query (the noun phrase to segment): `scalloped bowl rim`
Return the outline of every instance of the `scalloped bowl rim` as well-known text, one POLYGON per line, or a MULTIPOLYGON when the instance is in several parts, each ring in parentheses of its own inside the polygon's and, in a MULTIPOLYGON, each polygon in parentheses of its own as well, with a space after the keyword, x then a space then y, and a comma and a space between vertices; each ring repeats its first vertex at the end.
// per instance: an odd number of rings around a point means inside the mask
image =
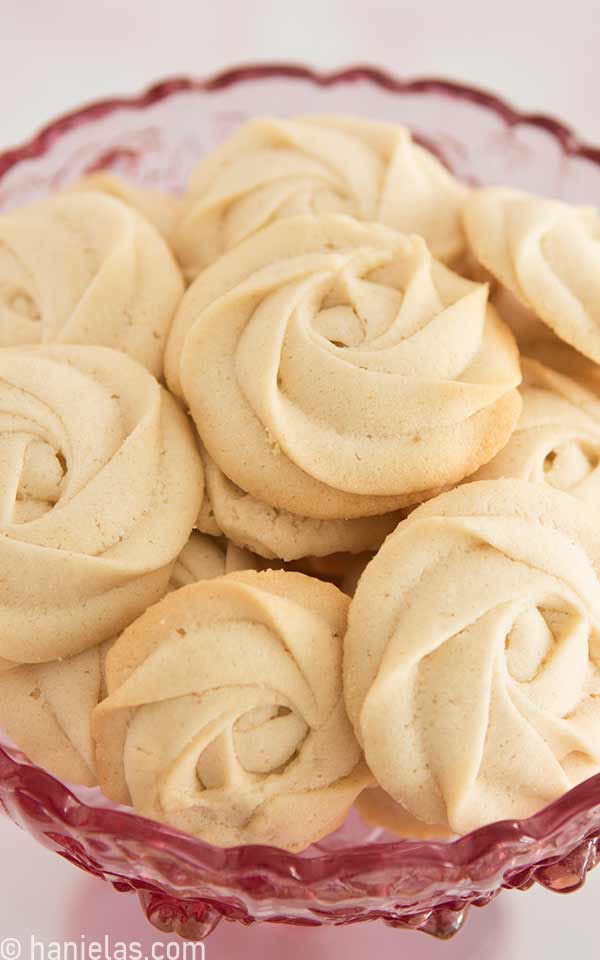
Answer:
MULTIPOLYGON (((144 843, 158 849, 169 843, 169 851, 195 861, 195 854, 216 870, 226 862, 229 868, 244 871, 268 867, 274 874, 303 883, 339 874, 339 860, 352 865, 352 873, 368 866, 375 856, 378 865, 405 867, 413 863, 464 867, 484 859, 492 849, 496 854, 518 842, 524 855, 529 845, 549 840, 569 822, 600 807, 600 773, 578 785, 528 819, 495 821, 452 841, 399 839, 391 842, 362 844, 308 857, 292 854, 275 847, 251 845, 220 849, 157 821, 151 821, 124 809, 89 805, 50 773, 27 760, 21 752, 0 745, 0 782, 16 782, 16 788, 46 799, 54 807, 59 796, 62 804, 58 817, 73 826, 82 826, 81 809, 85 810, 86 829, 143 837, 144 843)), ((325 73, 294 63, 253 63, 229 68, 203 79, 184 75, 165 78, 130 96, 117 96, 93 101, 57 117, 24 142, 0 152, 0 182, 19 163, 41 157, 62 134, 121 109, 142 110, 181 92, 211 93, 251 79, 289 78, 324 87, 364 80, 394 93, 435 92, 475 103, 496 113, 506 126, 529 125, 539 128, 556 138, 564 155, 584 158, 600 166, 600 147, 584 142, 567 124, 545 113, 521 111, 488 90, 435 76, 401 79, 378 67, 360 64, 325 73)))

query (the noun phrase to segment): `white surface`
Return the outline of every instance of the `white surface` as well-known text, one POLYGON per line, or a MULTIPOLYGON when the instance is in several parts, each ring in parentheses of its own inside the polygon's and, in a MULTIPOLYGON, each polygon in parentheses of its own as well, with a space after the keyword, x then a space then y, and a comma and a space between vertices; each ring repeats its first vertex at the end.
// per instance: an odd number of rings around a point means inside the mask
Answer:
MULTIPOLYGON (((62 3, 58 0, 0 0, 0 148, 24 139, 52 117, 85 101, 118 93, 135 92, 155 78, 182 73, 206 74, 232 64, 263 59, 306 62, 325 69, 355 62, 373 62, 402 75, 446 75, 495 90, 520 106, 565 118, 587 138, 600 142, 600 113, 597 102, 600 7, 594 0, 555 4, 539 0, 502 0, 502 4, 438 0, 412 2, 372 0, 237 0, 111 0, 62 3)), ((462 934, 448 945, 414 934, 378 931, 372 925, 335 930, 290 930, 284 927, 240 928, 226 925, 208 942, 207 958, 246 957, 251 946, 262 949, 265 958, 327 958, 367 956, 376 945, 380 957, 510 960, 593 956, 596 943, 594 907, 600 894, 600 867, 582 892, 570 897, 557 897, 538 888, 525 894, 507 893, 484 911, 475 911, 462 934)), ((132 898, 118 895, 41 848, 6 821, 0 821, 0 938, 34 935, 44 941, 101 937, 108 927, 123 939, 154 940, 132 898)))
POLYGON ((20 141, 55 114, 87 100, 121 92, 134 92, 155 78, 187 72, 205 75, 228 65, 257 60, 299 61, 328 69, 357 61, 377 63, 403 76, 422 74, 446 75, 496 90, 522 107, 551 112, 566 118, 586 136, 600 141, 600 114, 597 104, 600 5, 594 0, 573 0, 562 4, 539 0, 503 0, 498 4, 473 0, 229 0, 29 0, 0 0, 0 145, 20 141))

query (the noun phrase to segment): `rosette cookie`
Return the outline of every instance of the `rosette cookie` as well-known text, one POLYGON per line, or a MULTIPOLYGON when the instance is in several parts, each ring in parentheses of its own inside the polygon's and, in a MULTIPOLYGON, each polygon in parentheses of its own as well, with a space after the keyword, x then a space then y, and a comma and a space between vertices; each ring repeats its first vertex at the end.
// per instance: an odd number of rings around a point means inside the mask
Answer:
POLYGON ((352 602, 345 645, 345 691, 347 708, 373 774, 384 789, 417 818, 463 833, 493 820, 527 817, 600 768, 600 528, 590 523, 589 510, 571 496, 544 486, 515 479, 468 483, 416 509, 389 538, 364 573, 352 602))
POLYGON ((429 824, 412 815, 403 807, 395 801, 379 787, 375 785, 364 790, 357 799, 355 806, 362 819, 371 826, 385 829, 403 838, 422 839, 434 839, 451 838, 452 834, 447 825, 429 824))
POLYGON ((65 660, 20 667, 0 675, 0 726, 31 760, 62 780, 86 786, 95 786, 97 782, 91 727, 92 712, 105 695, 104 664, 110 641, 65 660))
POLYGON ((177 404, 144 368, 120 352, 98 347, 52 346, 0 350, 0 672, 24 663, 44 662, 71 656, 111 638, 165 593, 174 561, 186 543, 200 507, 203 486, 202 469, 189 423, 177 404))
POLYGON ((172 236, 177 222, 181 214, 181 200, 176 196, 156 190, 142 189, 135 186, 117 175, 106 172, 98 172, 85 177, 68 189, 75 191, 93 191, 107 194, 119 200, 138 212, 156 228, 169 243, 172 236))
MULTIPOLYGON (((96 786, 95 756, 91 732, 92 711, 106 696, 104 662, 112 640, 60 661, 18 667, 0 675, 0 726, 29 758, 63 780, 88 786, 96 786)), ((257 568, 256 558, 248 552, 194 532, 173 566, 169 587, 174 590, 191 583, 220 576, 229 571, 257 568)))
POLYGON ((253 498, 299 516, 333 520, 382 515, 420 501, 444 485, 456 483, 492 457, 508 439, 520 412, 518 355, 512 335, 487 303, 487 287, 463 279, 433 259, 421 238, 404 236, 377 224, 364 225, 345 216, 297 217, 272 225, 236 248, 198 278, 186 294, 176 318, 166 354, 166 371, 172 390, 184 395, 207 451, 225 476, 253 498))
POLYGON ((110 196, 96 192, 74 191, 16 210, 0 217, 0 345, 7 346, 54 342, 101 345, 117 348, 131 355, 157 376, 161 375, 164 347, 173 316, 183 293, 182 277, 167 246, 151 224, 129 207, 110 196))
POLYGON ((531 310, 527 308, 505 287, 495 282, 489 300, 496 309, 503 320, 510 328, 522 352, 526 352, 535 344, 546 342, 561 344, 562 342, 531 310))
POLYGON ((344 213, 365 221, 379 221, 404 232, 423 235, 435 256, 448 263, 463 254, 465 243, 460 213, 467 191, 430 152, 412 141, 409 131, 400 126, 346 117, 315 116, 288 120, 269 118, 252 120, 202 161, 192 176, 183 204, 183 214, 175 234, 175 251, 187 274, 193 277, 215 259, 273 221, 295 215, 331 213, 344 213))
POLYGON ((555 332, 557 336, 594 360, 600 363, 600 219, 594 208, 578 207, 505 188, 485 188, 472 192, 465 205, 464 220, 469 242, 476 257, 520 302, 555 332))
POLYGON ((131 803, 140 814, 166 822, 219 846, 262 843, 300 851, 337 827, 369 777, 345 712, 342 693, 342 640, 349 600, 334 587, 299 574, 271 571, 264 573, 240 573, 182 588, 151 609, 122 634, 107 661, 108 698, 96 709, 94 723, 99 779, 105 793, 115 801, 131 803))
POLYGON ((171 588, 176 589, 204 579, 211 579, 236 571, 261 569, 259 559, 249 552, 223 540, 218 540, 195 531, 177 559, 171 575, 171 588))
POLYGON ((346 594, 352 595, 361 573, 372 557, 373 553, 360 553, 356 555, 345 553, 336 553, 322 557, 306 556, 288 564, 278 558, 266 559, 228 541, 223 537, 216 538, 195 532, 178 558, 171 576, 171 588, 176 589, 204 579, 212 579, 229 573, 250 570, 290 570, 335 584, 346 594))
POLYGON ((519 423, 507 444, 494 459, 480 469, 473 479, 491 479, 501 477, 514 477, 540 483, 544 482, 595 505, 600 502, 600 381, 597 371, 588 371, 588 377, 595 374, 595 390, 589 389, 593 380, 585 381, 586 368, 594 366, 583 357, 577 357, 573 351, 575 364, 581 366, 581 382, 533 359, 522 357, 523 382, 521 389, 523 408, 519 423))
POLYGON ((245 492, 228 479, 208 455, 203 454, 206 484, 205 499, 198 526, 209 534, 222 533, 235 544, 266 559, 281 559, 288 562, 307 557, 323 557, 340 552, 358 554, 368 550, 376 550, 406 514, 401 510, 378 517, 360 518, 352 520, 321 520, 297 515, 285 510, 279 510, 245 492))

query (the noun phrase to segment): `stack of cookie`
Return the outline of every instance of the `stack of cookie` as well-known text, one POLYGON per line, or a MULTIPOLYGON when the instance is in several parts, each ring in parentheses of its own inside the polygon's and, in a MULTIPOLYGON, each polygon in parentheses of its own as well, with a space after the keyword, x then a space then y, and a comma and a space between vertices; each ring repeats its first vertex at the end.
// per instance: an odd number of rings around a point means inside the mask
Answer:
POLYGON ((600 768, 600 521, 593 512, 600 492, 600 221, 594 211, 498 188, 468 190, 401 127, 341 117, 252 121, 199 165, 182 200, 143 192, 103 174, 0 220, 0 508, 0 726, 32 760, 68 782, 100 787, 108 797, 219 846, 261 843, 299 851, 335 829, 356 801, 365 819, 417 837, 465 832, 497 818, 528 816, 600 768))

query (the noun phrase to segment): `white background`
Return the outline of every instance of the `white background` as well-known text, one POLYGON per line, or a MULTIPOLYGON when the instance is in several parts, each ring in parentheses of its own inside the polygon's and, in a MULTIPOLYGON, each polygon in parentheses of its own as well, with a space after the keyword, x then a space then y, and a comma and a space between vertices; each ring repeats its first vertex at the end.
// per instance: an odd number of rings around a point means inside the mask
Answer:
MULTIPOLYGON (((400 75, 442 75, 492 89, 522 108, 551 113, 571 123, 587 140, 600 142, 600 111, 598 107, 600 39, 600 4, 576 0, 560 4, 547 0, 504 0, 497 4, 472 0, 395 0, 207 0, 84 0, 62 3, 58 0, 0 0, 0 149, 24 139, 57 114, 90 100, 117 93, 131 93, 162 76, 186 73, 204 75, 240 62, 263 60, 298 61, 329 69, 359 61, 382 65, 400 75)), ((240 928, 225 923, 207 943, 208 959, 259 956, 267 958, 359 958, 376 950, 380 957, 510 960, 589 956, 597 955, 596 921, 600 895, 600 867, 581 893, 562 898, 537 888, 525 894, 507 892, 483 911, 474 911, 464 931, 448 945, 418 935, 392 931, 379 924, 335 930, 295 930, 285 927, 240 928)), ((27 937, 33 932, 40 940, 99 939, 109 930, 113 939, 143 940, 147 946, 155 938, 131 897, 119 895, 42 849, 6 821, 0 820, 0 937, 27 937)))

